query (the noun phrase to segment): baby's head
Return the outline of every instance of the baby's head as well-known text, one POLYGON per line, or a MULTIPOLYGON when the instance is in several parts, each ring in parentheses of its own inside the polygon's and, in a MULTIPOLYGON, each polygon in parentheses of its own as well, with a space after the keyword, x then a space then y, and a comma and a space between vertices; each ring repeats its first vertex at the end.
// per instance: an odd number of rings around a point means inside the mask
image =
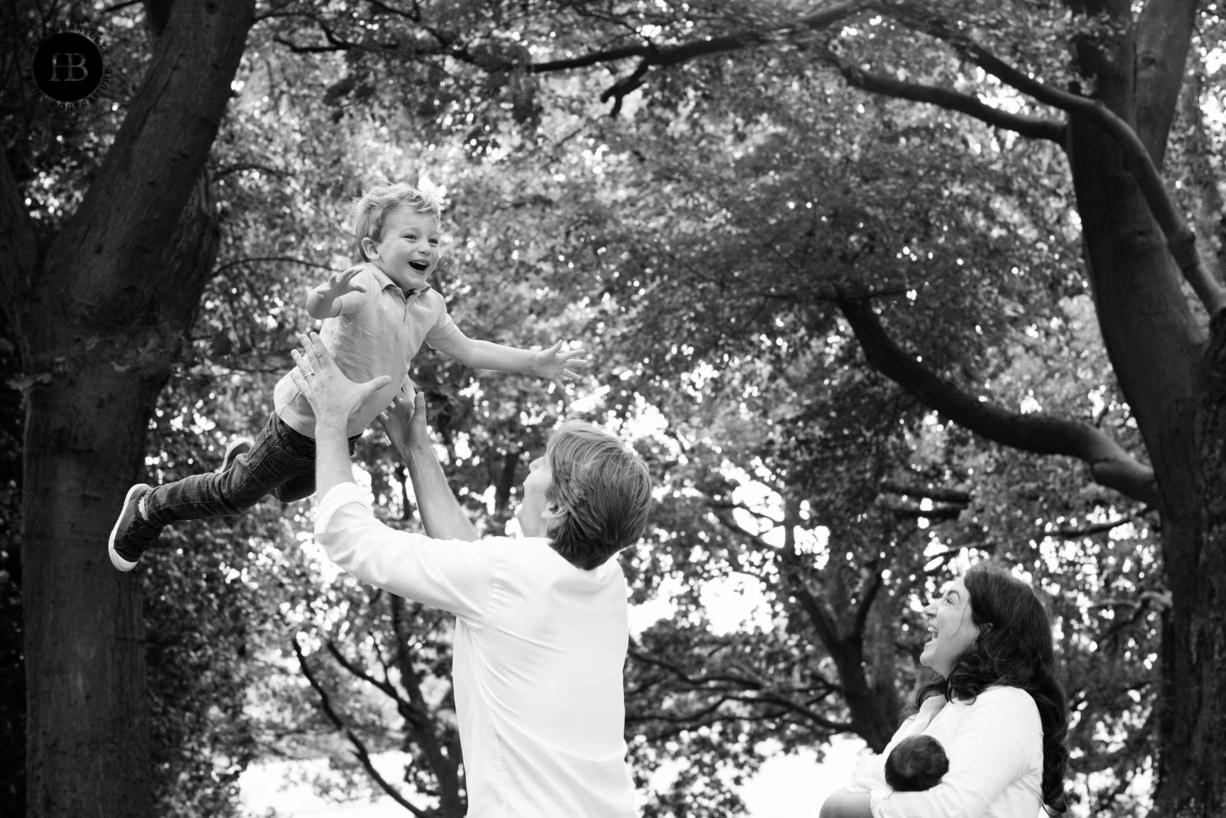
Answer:
POLYGON ((441 220, 442 201, 432 188, 418 188, 406 183, 399 183, 373 187, 353 202, 351 209, 354 225, 356 261, 360 263, 370 260, 364 245, 365 238, 377 243, 381 241, 388 216, 399 208, 405 208, 412 212, 431 215, 436 223, 441 220))
POLYGON ((933 737, 923 734, 905 738, 894 748, 886 759, 884 771, 887 784, 896 791, 922 791, 934 787, 949 770, 949 762, 941 743, 933 737))

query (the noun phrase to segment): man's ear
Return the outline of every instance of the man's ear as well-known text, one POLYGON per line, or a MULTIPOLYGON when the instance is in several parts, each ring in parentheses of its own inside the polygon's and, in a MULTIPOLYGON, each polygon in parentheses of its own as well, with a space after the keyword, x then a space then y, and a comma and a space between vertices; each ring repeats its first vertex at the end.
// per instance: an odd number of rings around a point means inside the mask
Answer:
POLYGON ((555 504, 549 506, 542 514, 542 519, 545 524, 547 532, 551 532, 556 528, 560 526, 567 516, 567 510, 563 507, 555 504))

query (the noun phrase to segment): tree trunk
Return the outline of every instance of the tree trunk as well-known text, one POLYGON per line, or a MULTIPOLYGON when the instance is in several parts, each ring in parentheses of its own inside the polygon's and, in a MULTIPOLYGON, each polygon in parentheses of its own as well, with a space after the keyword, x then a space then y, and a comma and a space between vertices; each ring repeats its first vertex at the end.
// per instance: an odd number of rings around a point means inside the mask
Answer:
POLYGON ((130 485, 138 474, 134 454, 143 457, 149 408, 162 383, 146 378, 138 380, 103 365, 61 376, 48 386, 31 392, 26 429, 23 552, 27 710, 29 816, 151 816, 153 803, 141 603, 134 577, 115 573, 105 550, 106 535, 116 512, 115 487, 130 485))
MULTIPOLYGON (((1198 443, 1196 425, 1203 387, 1204 329, 1192 310, 1163 238, 1115 146, 1093 125, 1074 115, 1070 123, 1070 161, 1083 228, 1085 254, 1104 342, 1120 385, 1143 436, 1161 494, 1163 564, 1173 604, 1165 625, 1162 658, 1163 688, 1159 708, 1157 815, 1184 818, 1219 818, 1222 808, 1226 745, 1222 739, 1224 707, 1219 679, 1224 647, 1221 611, 1226 572, 1221 542, 1208 539, 1202 493, 1205 482, 1204 444, 1198 443)), ((1131 93, 1124 83, 1104 83, 1105 102, 1122 116, 1132 107, 1111 95, 1131 93)))
MULTIPOLYGON (((142 478, 148 420, 194 315, 219 244, 201 175, 225 108, 253 17, 253 2, 217 6, 181 0, 174 4, 143 85, 81 205, 56 236, 39 237, 45 252, 22 269, 10 262, 0 266, 18 332, 28 389, 25 441, 22 554, 27 688, 28 815, 40 818, 150 816, 155 812, 140 593, 136 575, 115 573, 106 554, 106 542, 128 486, 142 478)), ((37 227, 10 216, 4 211, 16 247, 26 246, 37 227)), ((13 175, 2 173, 2 202, 14 200, 13 175)))
POLYGON ((1173 645, 1164 658, 1166 704, 1160 718, 1162 755, 1158 763, 1159 785, 1155 797, 1161 816, 1201 818, 1226 814, 1226 679, 1222 676, 1226 660, 1226 313, 1219 313, 1212 323, 1212 337, 1204 363, 1197 446, 1200 459, 1199 516, 1194 527, 1168 526, 1164 532, 1164 550, 1177 560, 1167 571, 1173 603, 1169 633, 1173 645))

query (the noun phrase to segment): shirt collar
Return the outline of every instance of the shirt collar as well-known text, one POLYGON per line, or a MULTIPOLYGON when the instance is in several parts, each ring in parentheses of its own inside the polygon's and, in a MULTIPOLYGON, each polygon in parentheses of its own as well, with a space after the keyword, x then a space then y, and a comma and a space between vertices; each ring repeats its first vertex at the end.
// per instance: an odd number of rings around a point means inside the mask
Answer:
MULTIPOLYGON (((400 291, 400 287, 385 274, 378 266, 373 263, 368 263, 370 270, 376 279, 381 289, 386 289, 390 287, 400 291)), ((412 301, 431 288, 427 285, 424 287, 405 293, 406 301, 412 301)))

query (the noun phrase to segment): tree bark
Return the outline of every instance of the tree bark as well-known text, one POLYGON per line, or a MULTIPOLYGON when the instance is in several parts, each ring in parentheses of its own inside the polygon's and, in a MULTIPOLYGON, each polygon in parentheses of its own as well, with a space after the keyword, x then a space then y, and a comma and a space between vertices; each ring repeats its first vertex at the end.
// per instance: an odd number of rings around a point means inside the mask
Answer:
MULTIPOLYGON (((27 711, 28 816, 152 816, 154 799, 139 582, 134 574, 120 575, 109 564, 105 544, 128 486, 142 479, 148 418, 194 316, 217 251, 218 236, 202 175, 253 20, 253 1, 222 6, 179 0, 170 11, 144 83, 82 203, 56 236, 40 236, 41 254, 23 253, 0 268, 19 340, 28 393, 24 448, 23 553, 27 711)), ((5 223, 17 237, 35 235, 34 226, 5 209, 5 223)), ((0 201, 11 202, 16 189, 7 168, 0 176, 0 201)))
MULTIPOLYGON (((1084 235, 1084 249, 1102 335, 1118 381, 1136 419, 1150 457, 1161 494, 1162 555, 1172 606, 1164 624, 1162 658, 1163 690, 1159 705, 1156 815, 1184 818, 1208 818, 1222 814, 1226 773, 1226 744, 1220 731, 1226 724, 1226 708, 1220 676, 1226 641, 1222 610, 1226 591, 1226 557, 1221 546, 1220 499, 1215 506, 1210 493, 1223 487, 1222 464, 1208 455, 1220 451, 1226 395, 1209 387, 1224 361, 1208 357, 1204 321, 1193 312, 1159 228, 1114 142, 1083 116, 1070 117, 1069 156, 1084 235), (1217 512, 1219 528, 1206 523, 1217 512)), ((1079 49, 1082 73, 1098 72, 1097 96, 1117 114, 1137 126, 1155 163, 1161 159, 1174 106, 1170 64, 1178 61, 1180 75, 1190 30, 1184 2, 1181 13, 1142 15, 1144 30, 1130 29, 1109 47, 1079 49), (1142 44, 1142 64, 1135 66, 1133 33, 1142 44)), ((1215 344, 1222 344, 1222 320, 1215 321, 1215 344)))
POLYGON ((1173 603, 1168 637, 1174 642, 1164 661, 1167 694, 1158 725, 1164 751, 1158 762, 1159 784, 1155 799, 1162 815, 1198 817, 1226 815, 1226 681, 1221 670, 1226 662, 1226 313, 1219 313, 1212 322, 1211 341, 1203 363, 1196 441, 1200 469, 1197 501, 1201 513, 1194 527, 1171 526, 1164 538, 1165 551, 1179 558, 1167 571, 1173 603))

